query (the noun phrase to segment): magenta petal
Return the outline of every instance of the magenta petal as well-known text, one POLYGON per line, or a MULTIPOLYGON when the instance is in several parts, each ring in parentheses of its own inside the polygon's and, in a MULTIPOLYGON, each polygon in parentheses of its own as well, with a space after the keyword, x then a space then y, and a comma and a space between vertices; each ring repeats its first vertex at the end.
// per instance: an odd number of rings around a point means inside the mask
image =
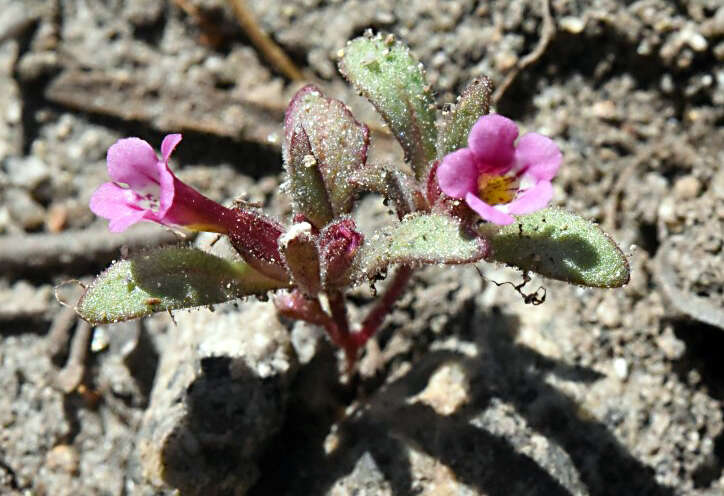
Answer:
POLYGON ((562 159, 562 155, 557 145, 549 138, 537 133, 526 133, 519 141, 515 153, 516 169, 523 170, 538 180, 543 181, 550 181, 556 174, 562 159))
POLYGON ((168 166, 165 162, 157 162, 158 172, 160 180, 160 190, 158 195, 159 201, 158 217, 162 218, 172 205, 175 200, 176 194, 176 187, 177 183, 181 183, 170 170, 168 166))
POLYGON ((115 232, 122 232, 129 226, 143 219, 146 213, 146 211, 135 206, 137 196, 133 191, 122 188, 113 183, 104 183, 95 191, 91 198, 89 206, 92 212, 99 216, 110 220, 109 227, 110 231, 115 232))
POLYGON ((171 134, 164 137, 161 146, 161 151, 163 158, 163 162, 168 162, 170 156, 178 144, 182 139, 182 134, 171 134))
POLYGON ((523 193, 517 198, 508 204, 508 212, 515 215, 525 214, 534 212, 543 208, 548 204, 553 194, 553 189, 551 183, 547 181, 542 181, 523 193))
POLYGON ((476 190, 477 183, 478 171, 473 153, 467 148, 463 148, 447 155, 443 158, 440 165, 437 170, 437 179, 440 187, 443 192, 451 197, 460 199, 464 198, 466 194, 476 190))
POLYGON ((132 191, 122 188, 113 183, 104 183, 94 192, 90 200, 89 207, 94 214, 109 219, 125 214, 126 210, 138 210, 128 205, 133 203, 136 196, 132 191))
POLYGON ((468 193, 465 197, 466 202, 470 208, 476 212, 483 219, 498 225, 506 225, 511 224, 514 220, 514 218, 486 203, 472 193, 468 193))
POLYGON ((518 135, 517 125, 511 120, 498 114, 490 114, 481 117, 473 126, 468 137, 468 145, 474 154, 481 172, 493 172, 504 173, 512 167, 515 150, 514 143, 518 135))
POLYGON ((135 210, 129 209, 125 215, 111 219, 109 223, 109 230, 112 232, 121 232, 125 231, 128 227, 144 219, 145 211, 141 210, 135 210))
POLYGON ((159 180, 157 165, 158 159, 152 147, 145 141, 138 138, 126 138, 118 141, 109 148, 107 155, 108 172, 114 182, 127 184, 132 189, 140 192, 148 189, 158 184, 159 180))

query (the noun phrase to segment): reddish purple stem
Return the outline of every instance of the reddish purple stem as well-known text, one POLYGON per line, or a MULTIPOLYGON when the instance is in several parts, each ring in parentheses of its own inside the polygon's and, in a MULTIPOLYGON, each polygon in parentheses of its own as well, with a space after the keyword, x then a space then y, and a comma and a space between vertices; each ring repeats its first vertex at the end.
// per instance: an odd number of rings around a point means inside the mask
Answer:
POLYGON ((369 338, 375 334, 392 308, 394 304, 403 292, 411 278, 414 270, 409 266, 401 266, 396 272, 393 279, 388 286, 382 296, 375 305, 363 322, 361 330, 355 333, 350 334, 350 339, 354 344, 356 348, 363 346, 369 338))

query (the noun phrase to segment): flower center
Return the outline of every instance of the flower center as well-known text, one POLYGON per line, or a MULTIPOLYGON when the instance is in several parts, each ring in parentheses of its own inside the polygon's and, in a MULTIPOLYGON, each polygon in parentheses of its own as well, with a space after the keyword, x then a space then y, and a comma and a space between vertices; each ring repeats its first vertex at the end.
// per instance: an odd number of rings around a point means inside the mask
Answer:
POLYGON ((514 199, 519 188, 519 181, 517 177, 503 176, 484 173, 478 177, 477 186, 478 184, 478 195, 483 201, 489 205, 495 205, 509 203, 514 199))
POLYGON ((160 208, 160 201, 157 195, 150 193, 138 194, 140 193, 129 188, 125 188, 125 192, 126 200, 129 205, 133 205, 137 208, 154 212, 158 212, 160 208))
POLYGON ((154 212, 158 212, 160 208, 160 200, 150 194, 146 194, 145 196, 140 197, 138 204, 143 208, 154 212))

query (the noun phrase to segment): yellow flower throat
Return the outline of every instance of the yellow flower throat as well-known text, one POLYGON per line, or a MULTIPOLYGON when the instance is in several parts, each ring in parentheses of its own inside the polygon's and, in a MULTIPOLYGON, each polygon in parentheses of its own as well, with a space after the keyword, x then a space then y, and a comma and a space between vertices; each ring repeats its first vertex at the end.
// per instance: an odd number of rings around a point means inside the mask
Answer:
POLYGON ((478 196, 486 203, 490 205, 495 205, 509 203, 514 199, 519 187, 519 180, 514 177, 494 175, 483 173, 478 178, 478 196))

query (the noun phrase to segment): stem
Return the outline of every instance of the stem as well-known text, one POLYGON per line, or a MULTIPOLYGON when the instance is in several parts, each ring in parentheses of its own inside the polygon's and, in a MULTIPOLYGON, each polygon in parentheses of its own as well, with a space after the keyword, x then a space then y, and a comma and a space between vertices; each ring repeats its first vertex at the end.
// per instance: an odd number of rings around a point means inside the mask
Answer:
POLYGON ((330 315, 326 313, 318 298, 309 298, 305 296, 298 290, 294 290, 290 293, 277 295, 274 300, 275 306, 280 314, 293 319, 302 320, 323 327, 333 343, 344 350, 350 367, 356 362, 356 352, 358 348, 350 338, 349 326, 347 318, 344 295, 340 292, 330 293, 328 297, 330 315))
POLYGON ((406 287, 413 273, 412 267, 404 265, 398 268, 392 280, 381 297, 363 322, 361 330, 355 333, 350 334, 350 341, 357 347, 363 346, 377 331, 394 304, 400 296, 406 287))
POLYGON ((332 315, 331 317, 337 332, 340 346, 344 349, 347 361, 348 370, 351 370, 356 361, 359 346, 350 332, 349 324, 347 316, 346 305, 344 293, 336 291, 328 294, 330 308, 332 315))

